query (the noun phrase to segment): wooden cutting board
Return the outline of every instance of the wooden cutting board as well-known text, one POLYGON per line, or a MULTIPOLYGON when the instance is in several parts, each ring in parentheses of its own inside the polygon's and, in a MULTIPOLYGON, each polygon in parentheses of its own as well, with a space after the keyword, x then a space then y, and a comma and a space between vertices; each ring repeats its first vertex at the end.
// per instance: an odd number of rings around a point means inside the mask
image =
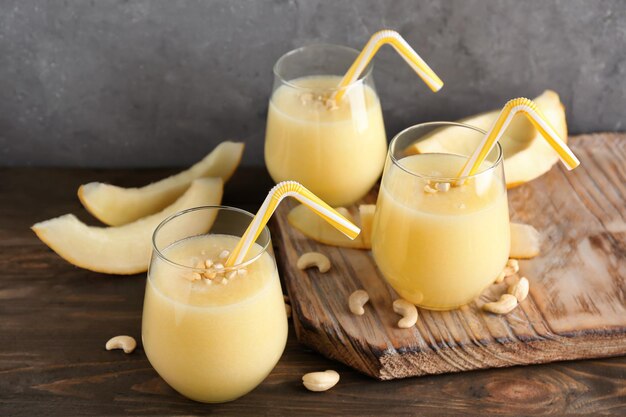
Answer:
MULTIPOLYGON (((582 162, 580 167, 569 173, 559 165, 540 178, 508 192, 512 220, 534 225, 543 235, 542 253, 538 258, 520 262, 520 273, 530 280, 530 296, 513 312, 503 317, 483 312, 479 307, 487 300, 492 300, 505 291, 506 283, 491 286, 477 301, 460 309, 447 312, 436 312, 420 309, 418 323, 411 329, 400 329, 395 326, 399 317, 392 311, 392 303, 398 296, 385 282, 369 251, 331 247, 310 240, 287 224, 286 215, 295 203, 287 202, 278 210, 273 226, 273 236, 278 248, 278 261, 291 301, 296 334, 299 341, 328 357, 342 362, 368 375, 383 380, 414 376, 626 354, 626 134, 595 134, 572 137, 569 143, 582 162), (299 255, 310 251, 318 251, 328 255, 333 265, 329 273, 321 274, 316 270, 299 271, 295 266, 299 255), (350 292, 362 288, 370 293, 365 316, 355 316, 348 311, 347 300, 350 292)), ((376 197, 372 195, 365 199, 371 201, 376 197)))

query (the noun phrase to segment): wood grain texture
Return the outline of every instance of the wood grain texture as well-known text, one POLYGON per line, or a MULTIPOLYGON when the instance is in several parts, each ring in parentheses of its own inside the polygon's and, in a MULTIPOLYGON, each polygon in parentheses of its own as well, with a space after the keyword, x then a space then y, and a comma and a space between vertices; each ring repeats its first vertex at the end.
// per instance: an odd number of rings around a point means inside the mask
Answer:
MULTIPOLYGON (((88 181, 110 181, 120 185, 137 186, 170 174, 172 170, 106 170, 30 169, 0 169, 0 416, 119 416, 208 415, 233 416, 265 415, 278 416, 352 416, 417 415, 427 417, 493 415, 503 416, 626 415, 626 357, 550 364, 379 382, 337 362, 329 360, 298 343, 292 325, 285 353, 269 377, 253 392, 232 403, 211 405, 195 403, 179 395, 162 381, 146 359, 140 341, 140 322, 146 275, 115 277, 82 270, 69 265, 41 243, 28 228, 35 222, 71 211, 92 225, 95 221, 82 210, 75 194, 77 186, 88 181), (330 391, 319 394, 307 392, 300 383, 303 373, 334 368, 341 374, 341 382, 330 391), (130 355, 105 351, 104 345, 110 336, 126 333, 138 338, 138 349, 130 355)), ((224 203, 256 210, 272 182, 264 171, 240 169, 226 186, 224 203)), ((280 235, 274 234, 274 245, 281 246, 280 235)))
POLYGON ((392 311, 392 303, 398 296, 384 280, 369 251, 331 247, 312 241, 288 225, 286 215, 295 202, 282 207, 276 216, 277 232, 281 234, 280 258, 284 264, 284 275, 289 293, 294 300, 293 313, 298 340, 330 358, 338 360, 368 375, 383 380, 429 374, 435 374, 575 359, 615 356, 626 352, 626 136, 611 134, 572 137, 571 146, 581 160, 581 167, 569 173, 559 165, 537 180, 508 192, 512 220, 531 224, 541 231, 544 239, 542 253, 535 259, 520 262, 520 274, 530 280, 530 296, 509 315, 500 316, 484 312, 481 307, 485 302, 495 300, 506 290, 507 282, 492 286, 473 303, 453 311, 437 312, 419 309, 420 317, 416 326, 410 329, 400 329, 395 325, 399 317, 392 311), (330 272, 321 275, 316 269, 301 271, 292 267, 301 253, 317 251, 327 254, 333 266, 330 272), (349 294, 358 289, 365 289, 371 297, 364 316, 355 316, 348 311, 347 301, 349 294))

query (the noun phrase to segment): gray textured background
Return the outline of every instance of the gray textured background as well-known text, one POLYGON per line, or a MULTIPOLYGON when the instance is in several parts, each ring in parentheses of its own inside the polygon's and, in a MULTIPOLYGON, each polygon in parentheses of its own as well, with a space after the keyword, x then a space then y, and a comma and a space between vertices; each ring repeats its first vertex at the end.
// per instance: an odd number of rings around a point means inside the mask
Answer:
POLYGON ((418 121, 450 119, 501 106, 509 98, 522 95, 532 97, 548 87, 559 91, 566 106, 572 133, 623 129, 626 104, 626 0, 585 1, 577 0, 496 1, 480 0, 434 1, 329 0, 215 1, 149 0, 124 1, 112 0, 86 1, 0 0, 0 165, 87 166, 179 166, 196 160, 216 143, 230 137, 247 141, 246 164, 263 164, 263 138, 268 97, 272 84, 272 65, 283 52, 311 42, 330 42, 361 48, 373 31, 386 27, 399 30, 446 82, 444 89, 434 96, 391 49, 383 49, 376 60, 375 78, 383 106, 388 135, 418 121))

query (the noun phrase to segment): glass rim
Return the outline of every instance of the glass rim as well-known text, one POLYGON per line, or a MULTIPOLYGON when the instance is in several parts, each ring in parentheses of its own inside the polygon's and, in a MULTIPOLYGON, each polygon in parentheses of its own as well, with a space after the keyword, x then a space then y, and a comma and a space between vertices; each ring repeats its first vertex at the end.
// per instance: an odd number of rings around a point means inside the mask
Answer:
MULTIPOLYGON (((280 73, 278 68, 283 61, 300 52, 306 49, 315 48, 335 48, 337 49, 355 53, 355 60, 359 55, 360 51, 350 47, 346 46, 329 43, 313 43, 308 45, 302 46, 291 50, 285 53, 278 58, 273 67, 273 74, 279 79, 281 83, 297 90, 308 91, 314 90, 318 91, 331 92, 345 90, 355 85, 364 83, 362 82, 371 75, 374 63, 371 61, 360 76, 354 81, 343 87, 334 87, 322 89, 299 86, 284 78, 280 73)), ((322 75, 330 75, 328 74, 319 74, 322 75)))
MULTIPOLYGON (((248 216, 251 220, 254 218, 254 214, 242 209, 236 207, 221 205, 207 205, 203 206, 193 207, 175 213, 164 219, 155 229, 152 235, 152 242, 153 252, 163 261, 175 267, 193 271, 208 271, 208 268, 199 268, 181 264, 174 261, 165 256, 158 247, 156 241, 157 235, 161 228, 171 221, 179 217, 192 212, 211 209, 220 210, 226 210, 239 213, 248 216)), ((257 261, 265 253, 266 253, 271 242, 271 235, 267 224, 261 231, 266 231, 269 237, 265 245, 261 246, 262 250, 256 255, 247 261, 239 263, 229 267, 225 267, 223 271, 233 271, 247 266, 257 261)))
MULTIPOLYGON (((467 180, 479 176, 496 168, 503 160, 503 151, 499 142, 495 142, 498 155, 494 162, 481 171, 474 174, 458 177, 446 177, 420 174, 411 170, 403 165, 393 152, 397 141, 404 135, 415 129, 424 127, 445 126, 449 126, 465 128, 473 130, 485 136, 487 132, 477 127, 462 123, 457 122, 439 121, 432 121, 418 124, 405 128, 394 136, 389 145, 389 155, 393 163, 398 167, 407 173, 416 177, 426 180, 432 180, 446 182, 454 182, 460 180, 467 180)), ((449 152, 439 154, 457 155, 449 152)), ((467 158, 467 155, 460 155, 467 158)))

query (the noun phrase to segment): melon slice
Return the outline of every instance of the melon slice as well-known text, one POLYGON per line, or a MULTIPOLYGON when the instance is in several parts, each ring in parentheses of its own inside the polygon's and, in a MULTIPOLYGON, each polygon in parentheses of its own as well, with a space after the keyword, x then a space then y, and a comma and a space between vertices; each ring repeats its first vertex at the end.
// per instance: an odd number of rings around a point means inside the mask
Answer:
POLYGON ((538 255, 540 251, 541 235, 533 226, 525 224, 510 222, 511 236, 510 258, 520 258, 525 259, 532 258, 538 255))
POLYGON ((361 233, 353 240, 344 235, 304 205, 299 205, 290 211, 288 215, 288 220, 290 224, 301 232, 306 236, 314 240, 327 245, 360 249, 371 249, 371 227, 375 205, 360 205, 358 218, 355 218, 347 209, 341 208, 338 211, 343 215, 351 220, 361 228, 361 233))
POLYGON ((371 248, 371 242, 373 221, 375 212, 376 204, 370 204, 366 205, 359 205, 359 215, 361 231, 361 235, 363 239, 365 246, 371 248))
POLYGON ((245 144, 226 141, 220 144, 210 153, 197 163, 188 169, 172 176, 139 188, 124 188, 104 183, 96 182, 81 185, 78 191, 78 197, 85 208, 95 217, 105 224, 113 226, 123 225, 157 212, 172 203, 184 193, 194 179, 205 177, 220 177, 226 182, 235 171, 241 159, 245 144))
MULTIPOLYGON (((32 229, 42 241, 63 258, 74 265, 93 271, 114 274, 132 274, 145 272, 148 267, 152 250, 151 238, 154 230, 166 217, 179 211, 194 207, 208 205, 220 205, 223 191, 223 182, 221 178, 201 178, 193 181, 190 187, 180 198, 160 212, 125 225, 116 227, 95 227, 86 225, 73 215, 69 214, 35 224, 32 229)), ((206 217, 191 216, 195 224, 186 225, 182 223, 178 231, 191 228, 209 230, 215 216, 208 213, 206 217)))
MULTIPOLYGON (((518 114, 513 121, 500 141, 504 154, 504 166, 506 182, 508 188, 523 184, 536 178, 547 172, 559 160, 558 155, 524 115, 518 114)), ((454 153, 468 155, 472 153, 479 143, 480 136, 468 131, 464 135, 462 130, 457 128, 443 128, 435 131, 406 148, 406 154, 425 153, 454 153)), ((540 96, 536 97, 534 101, 558 134, 563 140, 567 142, 567 127, 564 108, 557 93, 546 89, 540 96)), ((462 119, 459 122, 474 126, 487 131, 494 122, 501 111, 497 110, 462 119)))
MULTIPOLYGON (((303 205, 298 206, 290 211, 288 218, 290 225, 297 229, 309 238, 326 245, 359 249, 371 249, 372 228, 375 210, 375 204, 359 205, 359 215, 354 222, 362 229, 357 239, 351 240, 303 205)), ((510 258, 524 259, 533 258, 539 254, 541 241, 541 235, 532 225, 510 222, 511 236, 510 258)), ((347 209, 341 208, 340 213, 346 217, 355 219, 347 209)))

